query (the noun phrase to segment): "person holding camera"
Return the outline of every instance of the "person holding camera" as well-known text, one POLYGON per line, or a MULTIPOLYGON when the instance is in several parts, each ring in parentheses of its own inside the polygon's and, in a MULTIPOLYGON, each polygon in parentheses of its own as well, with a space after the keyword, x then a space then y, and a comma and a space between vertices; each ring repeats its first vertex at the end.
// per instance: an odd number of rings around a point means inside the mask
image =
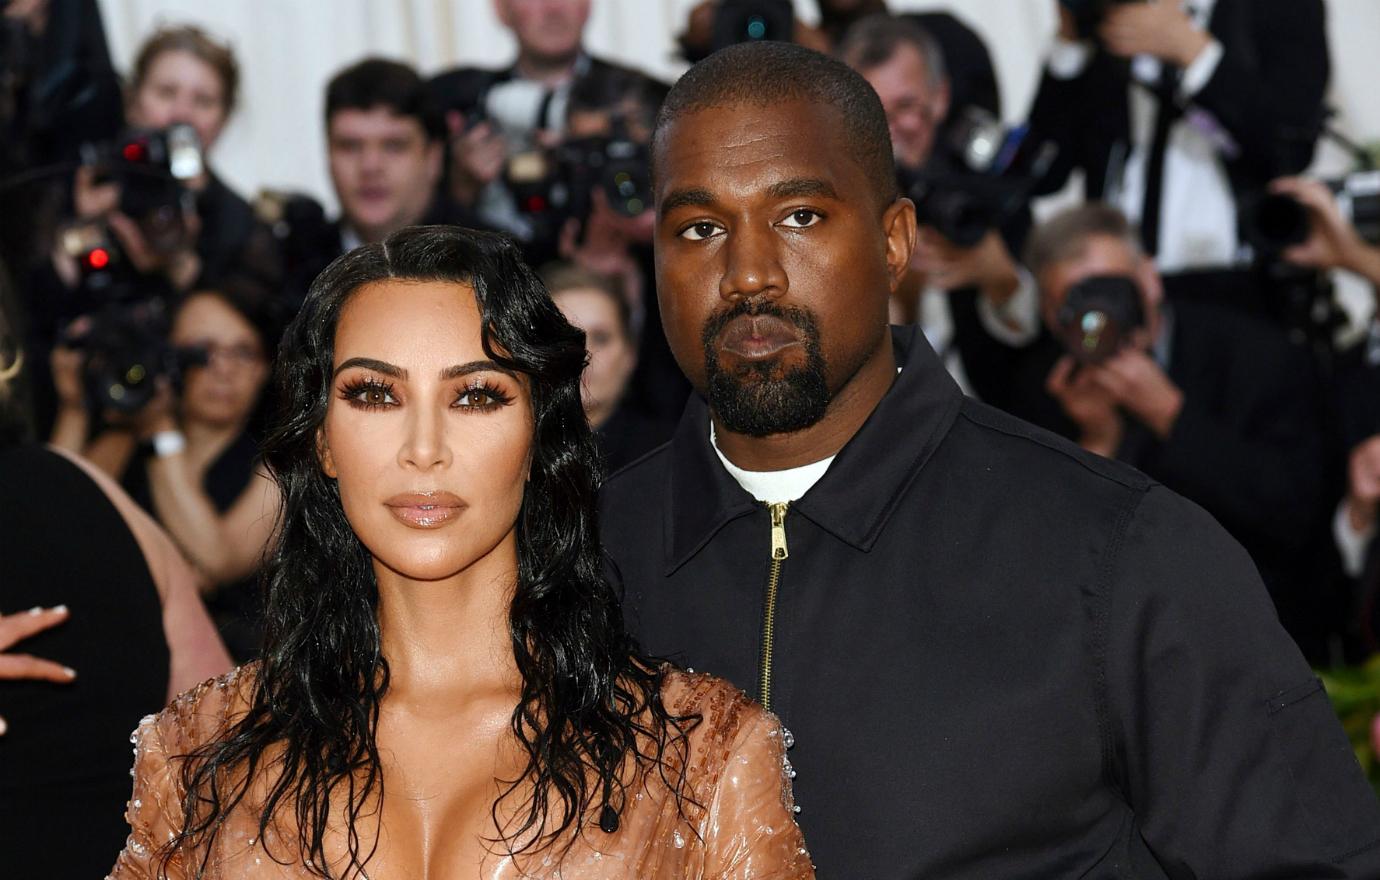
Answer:
POLYGON ((1062 187, 1075 168, 1084 171, 1087 198, 1113 202, 1138 223, 1144 248, 1165 274, 1230 267, 1239 262, 1238 202, 1281 174, 1297 173, 1309 164, 1322 126, 1330 66, 1323 0, 1059 0, 1059 30, 1030 114, 1030 126, 1060 144, 1060 156, 1045 183, 1048 192, 1062 187))
POLYGON ((272 537, 280 493, 258 462, 258 445, 250 429, 269 373, 270 344, 275 335, 265 311, 267 295, 245 284, 227 283, 218 288, 195 291, 183 300, 173 316, 168 344, 183 367, 179 387, 174 388, 171 377, 161 378, 158 390, 140 410, 124 418, 102 412, 103 428, 89 437, 93 405, 81 349, 58 347, 53 354, 53 372, 61 405, 51 438, 53 446, 86 456, 121 482, 132 498, 157 518, 204 578, 207 602, 233 656, 242 663, 256 655, 259 643, 259 612, 253 576, 272 537))
MULTIPOLYGON (((1012 250, 1019 247, 1029 226, 1029 210, 1022 201, 996 225, 965 238, 966 230, 951 230, 937 217, 927 226, 925 212, 909 276, 892 302, 892 320, 898 323, 918 322, 964 390, 1003 408, 1011 409, 1009 368, 1015 357, 1013 349, 1029 344, 1039 334, 1035 280, 1013 259, 1012 250)), ((882 14, 863 18, 850 28, 839 45, 837 56, 860 73, 877 92, 886 111, 896 162, 903 181, 921 175, 950 178, 956 171, 943 135, 952 102, 944 51, 930 33, 911 20, 882 14)))
POLYGON ((1058 403, 1064 418, 1050 426, 1098 454, 1130 464, 1207 509, 1249 550, 1275 599, 1284 623, 1308 654, 1317 655, 1317 630, 1307 598, 1313 572, 1312 542, 1322 505, 1320 410, 1315 372, 1305 350, 1290 344, 1281 329, 1259 318, 1191 300, 1166 301, 1158 272, 1142 248, 1134 228, 1118 209, 1098 203, 1068 209, 1034 230, 1025 259, 1040 283, 1042 317, 1048 330, 1065 348, 1048 373, 1044 391, 1058 403))
MULTIPOLYGON (((1332 522, 1332 533, 1353 610, 1358 612, 1348 635, 1359 637, 1358 646, 1365 652, 1380 650, 1380 557, 1375 540, 1380 513, 1380 316, 1373 315, 1367 336, 1352 348, 1338 352, 1333 361, 1333 400, 1336 435, 1331 453, 1342 466, 1340 494, 1332 522)), ((1307 236, 1283 250, 1280 257, 1296 266, 1322 271, 1341 270, 1353 273, 1375 288, 1380 300, 1380 246, 1364 238, 1325 182, 1294 176, 1271 182, 1270 193, 1291 199, 1307 212, 1307 236)))
POLYGON ((485 226, 512 234, 522 243, 530 261, 539 263, 557 257, 557 232, 533 220, 515 196, 507 179, 511 156, 554 147, 565 137, 572 90, 578 82, 633 77, 664 94, 665 87, 643 73, 591 55, 582 44, 592 0, 494 0, 494 10, 502 25, 511 32, 518 46, 514 63, 500 70, 463 67, 437 74, 428 84, 444 111, 450 138, 445 193, 458 206, 475 212, 485 226))
MULTIPOLYGON (((159 175, 151 164, 146 175, 135 168, 139 138, 125 138, 114 179, 101 181, 99 165, 84 165, 78 170, 73 190, 73 206, 77 219, 103 220, 125 258, 141 275, 164 277, 175 291, 185 291, 232 271, 253 272, 269 282, 279 273, 270 233, 257 221, 252 206, 218 177, 207 161, 235 107, 239 86, 239 66, 231 50, 196 26, 163 27, 146 40, 137 54, 127 92, 126 123, 136 132, 158 132, 171 139, 174 126, 194 134, 185 149, 200 154, 200 166, 185 174, 181 168, 162 169, 178 181, 168 192, 173 205, 130 216, 139 200, 131 198, 131 189, 144 190, 144 178, 159 175)), ((70 287, 75 283, 72 267, 59 265, 59 272, 70 287)))

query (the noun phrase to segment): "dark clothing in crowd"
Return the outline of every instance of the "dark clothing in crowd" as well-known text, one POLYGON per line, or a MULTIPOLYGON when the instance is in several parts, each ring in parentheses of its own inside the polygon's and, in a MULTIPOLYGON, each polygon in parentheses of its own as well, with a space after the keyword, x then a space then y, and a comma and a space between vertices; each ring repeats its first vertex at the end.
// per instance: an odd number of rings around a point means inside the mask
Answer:
POLYGON ((160 710, 168 696, 169 660, 158 593, 141 549, 113 504, 93 481, 73 463, 39 446, 0 448, 0 481, 5 497, 0 506, 0 610, 7 614, 62 602, 71 609, 71 617, 61 625, 26 639, 18 650, 58 661, 80 671, 74 682, 0 681, 0 706, 10 728, 0 741, 0 853, 4 853, 5 877, 100 877, 106 872, 128 833, 123 811, 130 792, 129 734, 144 715, 160 710))
MULTIPOLYGON (((253 574, 236 582, 220 586, 204 600, 223 641, 237 665, 249 662, 259 657, 262 645, 263 619, 257 575, 253 574)), ((202 486, 218 514, 223 515, 233 506, 250 484, 259 462, 259 446, 248 432, 239 435, 207 469, 202 486)), ((142 445, 121 479, 121 484, 131 498, 153 517, 158 520, 146 466, 155 454, 150 446, 142 445)))
MULTIPOLYGON (((887 395, 813 488, 789 507, 784 524, 789 555, 780 565, 772 641, 771 705, 795 739, 791 751, 798 816, 821 877, 887 878, 1380 876, 1380 810, 1320 685, 1281 626, 1249 558, 1206 513, 1152 480, 963 396, 914 329, 894 332, 901 372, 887 395)), ((725 470, 710 443, 707 406, 694 397, 671 443, 611 480, 604 490, 602 535, 626 594, 628 621, 646 649, 722 675, 754 695, 762 685, 764 612, 772 532, 770 516, 725 470)))
POLYGON ((612 474, 668 441, 674 432, 675 422, 650 415, 632 406, 620 405, 606 421, 593 432, 606 474, 612 474))
MULTIPOLYGON (((1237 198, 1261 191, 1273 177, 1302 172, 1310 163, 1321 128, 1330 65, 1323 0, 1216 0, 1207 28, 1223 46, 1224 54, 1208 82, 1188 102, 1209 112, 1232 142, 1218 150, 1237 198)), ((1061 189, 1073 169, 1083 169, 1088 198, 1100 199, 1124 185, 1119 176, 1133 142, 1128 91, 1131 71, 1127 62, 1099 50, 1080 76, 1064 81, 1045 72, 1030 112, 1030 125, 1040 138, 1051 138, 1060 146, 1060 156, 1046 182, 1046 191, 1061 189)), ((1181 117, 1187 108, 1174 101, 1165 123, 1181 117)))

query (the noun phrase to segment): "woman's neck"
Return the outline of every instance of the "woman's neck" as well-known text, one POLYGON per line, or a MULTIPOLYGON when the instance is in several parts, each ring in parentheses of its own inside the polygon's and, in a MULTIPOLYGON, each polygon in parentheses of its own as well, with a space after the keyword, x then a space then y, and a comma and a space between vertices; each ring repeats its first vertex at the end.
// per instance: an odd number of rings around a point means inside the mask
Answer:
POLYGON ((509 609, 518 574, 515 530, 487 555, 453 577, 438 581, 417 581, 405 577, 375 561, 379 593, 378 615, 383 653, 390 666, 390 697, 407 701, 458 698, 499 690, 516 694, 520 689, 520 679, 511 645, 509 609))

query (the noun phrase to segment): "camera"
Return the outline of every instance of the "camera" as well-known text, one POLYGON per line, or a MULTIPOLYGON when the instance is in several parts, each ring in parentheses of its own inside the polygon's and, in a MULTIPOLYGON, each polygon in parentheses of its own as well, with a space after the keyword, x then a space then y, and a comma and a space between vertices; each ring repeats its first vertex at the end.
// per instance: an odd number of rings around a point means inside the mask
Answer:
MULTIPOLYGON (((1265 193, 1243 201, 1240 223, 1244 239, 1252 245, 1260 256, 1273 259, 1289 247, 1306 241, 1310 234, 1312 222, 1307 208, 1288 195, 1265 193)), ((1336 197, 1341 213, 1363 239, 1380 246, 1380 171, 1367 171, 1324 182, 1336 197)))
POLYGON ((205 351, 171 349, 166 340, 169 327, 166 304, 171 294, 159 280, 142 277, 128 262, 103 222, 93 220, 74 224, 59 232, 58 246, 77 263, 80 278, 68 317, 87 317, 90 326, 82 334, 65 333, 59 343, 83 352, 83 386, 88 409, 94 413, 112 412, 129 415, 138 412, 154 397, 161 377, 177 384, 187 366, 207 363, 205 351))
POLYGON ((1078 37, 1084 40, 1095 40, 1098 29, 1109 8, 1114 6, 1150 2, 1150 0, 1059 0, 1060 4, 1071 13, 1074 20, 1078 37))
POLYGON ((938 146, 939 153, 919 171, 897 170, 901 189, 916 205, 918 225, 931 227, 960 249, 977 245, 987 233, 1012 220, 1029 201, 1030 194, 1049 168, 1058 152, 1052 142, 1034 145, 1025 126, 1008 128, 988 111, 970 106, 956 119, 938 146))
POLYGON ((1091 276, 1070 287, 1065 300, 1056 315, 1060 340, 1077 362, 1084 364, 1099 364, 1114 356, 1123 346, 1131 332, 1145 324, 1145 316, 1138 285, 1133 278, 1120 275, 1091 276))
POLYGON ((721 0, 714 19, 712 41, 710 47, 711 53, 738 43, 762 41, 791 41, 794 33, 794 11, 790 0, 721 0))
POLYGON ((120 189, 119 210, 137 222, 149 243, 156 250, 171 252, 183 244, 186 234, 184 212, 191 208, 191 194, 184 183, 201 175, 205 167, 200 141, 193 127, 176 123, 166 129, 128 129, 109 142, 89 146, 83 150, 83 162, 96 168, 98 180, 118 182, 120 189))
POLYGON ((155 395, 163 379, 178 388, 187 368, 209 364, 208 352, 204 348, 171 346, 167 340, 169 321, 163 300, 150 299, 131 303, 109 302, 90 316, 91 322, 87 333, 63 336, 61 344, 83 352, 83 385, 89 410, 98 413, 110 411, 125 415, 133 415, 145 407, 155 395))
POLYGON ((567 219, 587 220, 592 207, 592 194, 597 189, 603 192, 613 210, 627 217, 637 216, 651 207, 650 156, 648 146, 615 132, 613 136, 572 139, 550 150, 518 153, 509 158, 505 172, 505 179, 521 210, 533 218, 548 222, 556 230, 567 219))

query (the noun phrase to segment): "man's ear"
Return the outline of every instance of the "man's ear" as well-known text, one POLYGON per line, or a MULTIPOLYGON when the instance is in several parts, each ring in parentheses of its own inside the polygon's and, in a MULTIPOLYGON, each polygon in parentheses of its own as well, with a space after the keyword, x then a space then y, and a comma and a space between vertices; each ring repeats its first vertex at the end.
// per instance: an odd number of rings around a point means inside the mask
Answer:
POLYGON ((890 289, 894 293, 908 270, 917 238, 916 210, 913 202, 907 197, 899 197, 885 210, 882 221, 886 239, 886 259, 891 280, 890 289))
POLYGON ((324 429, 319 428, 316 435, 316 451, 322 472, 331 479, 337 479, 337 474, 332 454, 325 437, 324 429))

